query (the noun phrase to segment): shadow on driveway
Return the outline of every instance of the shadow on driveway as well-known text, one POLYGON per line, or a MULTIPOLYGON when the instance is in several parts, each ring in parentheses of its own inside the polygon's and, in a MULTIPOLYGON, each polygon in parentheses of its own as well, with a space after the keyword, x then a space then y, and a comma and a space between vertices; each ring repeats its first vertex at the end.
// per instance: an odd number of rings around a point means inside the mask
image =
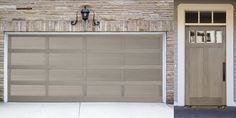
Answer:
POLYGON ((223 109, 210 108, 212 109, 202 108, 203 109, 198 108, 194 108, 190 109, 182 107, 175 107, 174 110, 174 118, 236 118, 236 107, 226 107, 228 108, 221 110, 223 109))

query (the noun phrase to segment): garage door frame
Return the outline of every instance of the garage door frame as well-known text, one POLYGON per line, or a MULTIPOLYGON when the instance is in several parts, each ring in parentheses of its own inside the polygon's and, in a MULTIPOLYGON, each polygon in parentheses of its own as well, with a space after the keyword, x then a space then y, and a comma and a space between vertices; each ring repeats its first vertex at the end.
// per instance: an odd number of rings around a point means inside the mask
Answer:
POLYGON ((166 32, 4 32, 4 102, 8 102, 8 37, 11 35, 104 35, 108 34, 107 35, 127 34, 142 35, 142 34, 149 35, 147 34, 154 35, 162 35, 163 44, 162 45, 163 52, 162 53, 162 102, 165 103, 166 103, 166 41, 167 37, 166 36, 166 32))

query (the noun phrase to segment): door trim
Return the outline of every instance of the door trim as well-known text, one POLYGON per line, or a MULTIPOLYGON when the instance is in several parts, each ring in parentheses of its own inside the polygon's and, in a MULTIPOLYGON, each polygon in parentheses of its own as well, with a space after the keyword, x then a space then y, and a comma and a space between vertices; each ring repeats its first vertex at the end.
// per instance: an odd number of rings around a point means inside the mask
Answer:
POLYGON ((158 35, 162 35, 162 50, 163 48, 162 55, 162 92, 162 102, 165 103, 166 103, 167 99, 166 94, 167 96, 166 85, 166 47, 167 32, 160 31, 162 32, 4 32, 4 81, 4 101, 5 103, 8 102, 8 39, 9 35, 103 35, 107 34, 111 35, 124 34, 130 34, 141 35, 145 34, 158 35))
POLYGON ((233 53, 233 36, 234 32, 233 28, 234 24, 233 20, 234 15, 233 13, 234 9, 233 5, 229 4, 179 4, 177 10, 177 31, 178 29, 177 36, 177 65, 174 66, 177 68, 177 90, 174 92, 177 92, 175 101, 175 105, 178 106, 184 106, 185 104, 185 25, 186 27, 185 20, 185 11, 188 10, 195 10, 202 11, 200 10, 226 11, 227 16, 226 17, 227 21, 226 22, 226 70, 227 68, 226 77, 227 75, 226 82, 226 105, 229 106, 236 106, 236 102, 234 102, 234 88, 233 67, 233 58, 234 60, 233 53))

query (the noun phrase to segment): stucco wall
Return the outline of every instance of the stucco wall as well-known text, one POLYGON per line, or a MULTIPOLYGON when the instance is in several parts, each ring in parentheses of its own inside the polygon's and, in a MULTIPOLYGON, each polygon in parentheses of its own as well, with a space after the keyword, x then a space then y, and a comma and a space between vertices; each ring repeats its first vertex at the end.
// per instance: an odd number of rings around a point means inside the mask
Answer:
POLYGON ((0 0, 0 98, 3 99, 3 39, 4 31, 70 31, 86 31, 81 21, 75 26, 70 26, 70 21, 75 19, 75 14, 77 10, 81 10, 83 5, 90 5, 88 6, 96 11, 97 17, 101 22, 100 27, 93 27, 91 24, 91 16, 90 21, 86 28, 87 31, 167 31, 167 89, 167 99, 168 103, 173 103, 173 90, 174 68, 174 45, 173 34, 174 4, 173 0, 91 0, 87 1, 83 0, 19 0, 0 0), (32 10, 16 10, 16 8, 32 8, 32 10))
MULTIPOLYGON (((236 8, 236 0, 174 0, 174 10, 175 8, 174 14, 175 20, 173 21, 175 21, 174 25, 175 29, 176 29, 177 25, 176 20, 177 22, 177 6, 182 3, 191 4, 195 4, 193 3, 200 4, 230 4, 234 5, 234 8, 236 8)), ((236 102, 236 35, 234 35, 234 101, 236 102)), ((178 89, 177 81, 178 77, 177 79, 177 72, 175 75, 174 84, 175 96, 174 94, 175 98, 174 96, 175 101, 177 101, 177 87, 178 89)), ((234 11, 234 34, 236 33, 236 14, 234 11)), ((174 40, 177 41, 177 30, 175 30, 174 31, 174 38, 175 36, 174 40)), ((177 51, 175 54, 177 55, 177 51)), ((175 44, 177 44, 176 42, 175 44)))

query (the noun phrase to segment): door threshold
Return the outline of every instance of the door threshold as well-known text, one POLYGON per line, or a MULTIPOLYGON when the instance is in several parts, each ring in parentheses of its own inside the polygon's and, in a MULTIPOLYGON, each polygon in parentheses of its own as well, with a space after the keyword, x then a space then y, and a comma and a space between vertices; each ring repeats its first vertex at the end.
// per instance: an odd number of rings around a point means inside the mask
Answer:
POLYGON ((191 109, 225 109, 226 107, 226 105, 187 105, 185 106, 184 107, 184 108, 191 109))

